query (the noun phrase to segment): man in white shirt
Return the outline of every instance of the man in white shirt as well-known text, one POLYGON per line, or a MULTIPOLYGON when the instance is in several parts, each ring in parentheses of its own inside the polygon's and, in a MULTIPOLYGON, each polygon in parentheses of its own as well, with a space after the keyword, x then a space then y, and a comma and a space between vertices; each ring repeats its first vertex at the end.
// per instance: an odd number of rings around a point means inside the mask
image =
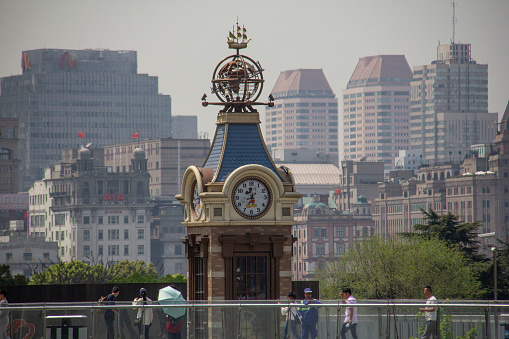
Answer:
MULTIPOLYGON (((420 308, 420 311, 423 312, 426 320, 426 327, 423 334, 422 339, 439 338, 437 331, 437 316, 436 307, 427 307, 423 308, 420 308)), ((427 298, 426 305, 437 305, 437 300, 432 294, 432 290, 430 286, 426 286, 424 289, 424 293, 427 298)))
MULTIPOLYGON (((345 311, 345 315, 344 322, 341 329, 341 339, 346 339, 346 334, 349 330, 352 335, 353 339, 358 339, 356 331, 356 327, 358 322, 357 315, 357 307, 346 307, 345 311)), ((357 304, 356 299, 352 295, 351 288, 344 288, 341 293, 341 297, 343 301, 343 303, 348 304, 357 304)))

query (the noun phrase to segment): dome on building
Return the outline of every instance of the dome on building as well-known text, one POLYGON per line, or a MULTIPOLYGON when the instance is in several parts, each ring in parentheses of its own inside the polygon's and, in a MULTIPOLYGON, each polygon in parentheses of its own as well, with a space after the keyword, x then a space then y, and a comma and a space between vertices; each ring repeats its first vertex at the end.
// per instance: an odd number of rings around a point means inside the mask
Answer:
POLYGON ((368 202, 367 203, 367 199, 364 195, 360 194, 362 195, 358 196, 357 201, 357 203, 362 204, 367 204, 368 202))
POLYGON ((88 148, 84 147, 80 149, 78 153, 78 157, 79 159, 88 160, 91 158, 91 152, 88 148))
POLYGON ((146 156, 144 150, 140 148, 136 148, 134 151, 134 158, 137 160, 144 160, 146 156))

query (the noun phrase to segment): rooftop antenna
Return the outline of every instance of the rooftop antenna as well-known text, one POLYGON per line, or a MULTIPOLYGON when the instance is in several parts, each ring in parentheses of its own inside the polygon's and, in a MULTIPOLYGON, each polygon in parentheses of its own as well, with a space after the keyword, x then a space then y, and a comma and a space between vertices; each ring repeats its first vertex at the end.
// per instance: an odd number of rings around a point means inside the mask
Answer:
POLYGON ((455 9, 456 5, 454 0, 452 3, 453 10, 452 27, 452 44, 456 43, 455 42, 455 26, 457 22, 457 20, 455 16, 455 9))

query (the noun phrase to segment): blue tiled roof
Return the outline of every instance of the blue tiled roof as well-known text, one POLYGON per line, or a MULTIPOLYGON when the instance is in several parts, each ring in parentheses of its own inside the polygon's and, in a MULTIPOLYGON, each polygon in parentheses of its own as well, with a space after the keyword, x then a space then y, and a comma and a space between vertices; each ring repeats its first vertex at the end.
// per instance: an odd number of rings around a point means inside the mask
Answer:
POLYGON ((259 133, 257 124, 228 124, 227 137, 225 134, 225 125, 219 125, 213 147, 204 167, 212 167, 217 172, 216 182, 224 182, 230 173, 239 167, 250 164, 258 164, 266 167, 270 169, 283 181, 274 167, 264 147, 264 145, 259 133), (223 141, 226 137, 226 143, 220 168, 218 168, 220 155, 222 150, 223 141))
POLYGON ((216 171, 219 164, 221 153, 225 135, 225 125, 218 125, 217 128, 214 143, 211 150, 206 162, 203 167, 208 168, 212 168, 216 171))

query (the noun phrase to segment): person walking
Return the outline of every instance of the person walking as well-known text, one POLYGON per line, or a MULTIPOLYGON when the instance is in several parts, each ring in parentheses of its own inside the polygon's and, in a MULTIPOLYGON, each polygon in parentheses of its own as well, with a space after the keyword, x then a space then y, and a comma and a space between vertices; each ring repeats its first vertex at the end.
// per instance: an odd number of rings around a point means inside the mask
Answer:
POLYGON ((5 289, 0 289, 0 338, 3 339, 9 339, 6 332, 7 331, 7 327, 9 323, 9 312, 6 308, 8 304, 7 297, 7 293, 5 289))
POLYGON ((312 290, 309 288, 305 288, 304 293, 305 299, 301 301, 302 306, 300 306, 297 313, 302 325, 301 328, 301 335, 302 339, 308 339, 309 335, 313 339, 317 338, 318 332, 317 333, 318 313, 318 308, 309 305, 322 303, 312 297, 312 290))
MULTIPOLYGON (((341 334, 341 339, 346 339, 346 334, 349 330, 354 339, 358 339, 356 329, 358 321, 357 316, 357 307, 347 306, 345 309, 345 317, 342 326, 340 334, 341 334)), ((352 292, 350 288, 344 288, 341 293, 341 298, 344 304, 357 304, 356 298, 352 296, 352 292)))
MULTIPOLYGON (((118 315, 118 311, 114 309, 107 309, 104 316, 107 330, 107 339, 114 339, 114 320, 115 314, 118 315)), ((112 290, 112 293, 107 296, 104 302, 105 305, 114 305, 115 301, 118 296, 120 292, 118 287, 114 286, 112 290)))
MULTIPOLYGON (((282 307, 281 310, 282 315, 286 315, 286 323, 283 335, 283 339, 287 339, 288 329, 290 327, 292 333, 291 337, 293 338, 300 339, 300 336, 298 334, 297 326, 300 322, 297 312, 297 307, 288 306, 286 307, 282 307)), ((296 295, 294 291, 287 293, 287 297, 289 304, 296 304, 296 295)))
POLYGON ((167 330, 168 335, 168 339, 181 339, 182 325, 181 318, 183 317, 178 318, 174 318, 171 316, 167 315, 166 332, 167 330))
MULTIPOLYGON (((436 307, 426 307, 418 309, 425 314, 424 315, 426 320, 426 326, 423 334, 422 339, 429 339, 433 336, 434 339, 439 338, 437 331, 437 316, 436 307)), ((429 285, 424 288, 424 294, 427 298, 426 305, 437 305, 437 300, 432 294, 432 289, 429 285)))
MULTIPOLYGON (((137 313, 136 322, 138 323, 139 335, 139 339, 143 338, 144 339, 149 339, 149 332, 153 319, 153 312, 152 308, 144 307, 139 307, 137 313)), ((141 288, 139 292, 140 296, 134 299, 132 305, 136 306, 147 305, 152 304, 152 300, 147 297, 147 292, 145 288, 141 288)))

